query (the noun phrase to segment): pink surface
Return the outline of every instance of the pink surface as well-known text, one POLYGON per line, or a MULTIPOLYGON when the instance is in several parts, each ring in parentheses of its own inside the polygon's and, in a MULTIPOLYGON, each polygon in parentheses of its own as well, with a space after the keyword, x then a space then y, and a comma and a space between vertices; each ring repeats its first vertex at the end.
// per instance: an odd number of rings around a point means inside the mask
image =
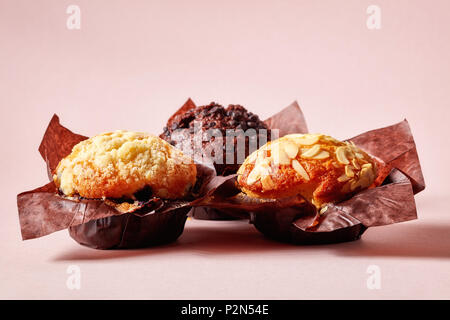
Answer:
POLYGON ((0 298, 152 298, 446 298, 450 298, 450 213, 446 205, 449 197, 448 140, 450 72, 449 1, 360 1, 227 1, 10 1, 0 0, 0 61, 1 151, 0 163, 3 210, 0 237, 0 298), (185 232, 176 244, 151 249, 127 251, 96 251, 79 246, 63 231, 44 238, 21 242, 15 199, 17 193, 42 185, 47 181, 45 167, 36 149, 52 113, 59 113, 63 124, 79 133, 87 135, 118 129, 138 130, 159 133, 165 121, 189 96, 199 105, 214 100, 223 104, 240 103, 264 118, 297 99, 307 118, 310 130, 323 132, 339 138, 347 138, 367 130, 396 123, 407 117, 414 133, 428 189, 416 196, 419 220, 396 225, 369 229, 360 242, 314 247, 296 247, 266 240, 246 222, 210 222, 189 220, 185 232), (81 7, 81 30, 68 31, 66 9, 72 3, 81 7), (381 7, 381 30, 368 30, 366 9, 371 3, 381 7), (75 264, 81 269, 81 290, 68 290, 66 268, 75 264), (369 265, 378 265, 381 271, 381 289, 369 290, 366 284, 369 265))

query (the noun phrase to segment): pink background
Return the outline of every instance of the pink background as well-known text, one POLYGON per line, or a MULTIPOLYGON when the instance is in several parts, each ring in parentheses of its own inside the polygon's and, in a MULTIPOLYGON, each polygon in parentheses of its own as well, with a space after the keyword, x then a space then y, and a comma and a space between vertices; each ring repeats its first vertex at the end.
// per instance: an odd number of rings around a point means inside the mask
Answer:
POLYGON ((1 190, 3 207, 0 237, 0 298, 93 298, 283 298, 287 299, 362 298, 450 298, 450 213, 446 205, 449 199, 448 140, 450 72, 450 4, 447 0, 421 1, 414 0, 270 1, 34 1, 0 0, 0 22, 1 190), (39 239, 21 242, 15 194, 44 184, 47 180, 45 167, 36 149, 53 112, 59 114, 63 123, 76 132, 88 135, 118 129, 160 132, 165 121, 189 96, 198 104, 206 104, 214 100, 223 104, 240 103, 265 118, 297 99, 306 115, 311 131, 327 133, 338 138, 347 138, 367 130, 392 124, 407 118, 414 133, 428 189, 416 197, 420 220, 396 225, 369 229, 360 242, 314 247, 297 247, 266 240, 247 222, 210 222, 189 220, 183 235, 176 244, 150 249, 126 251, 97 251, 79 246, 64 231, 39 239), (66 29, 66 7, 75 3, 81 7, 81 30, 66 29), (372 4, 381 6, 382 30, 368 30, 366 8, 372 4), (82 268, 81 290, 68 290, 66 268, 74 264, 82 268), (381 290, 369 290, 366 285, 368 265, 378 265, 381 270, 381 290))

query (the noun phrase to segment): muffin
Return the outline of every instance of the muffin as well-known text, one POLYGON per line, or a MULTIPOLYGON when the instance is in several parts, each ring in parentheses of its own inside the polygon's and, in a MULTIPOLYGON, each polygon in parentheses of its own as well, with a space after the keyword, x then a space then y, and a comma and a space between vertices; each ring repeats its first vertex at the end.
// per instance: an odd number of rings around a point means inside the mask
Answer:
MULTIPOLYGON (((197 168, 191 159, 165 141, 155 136, 136 132, 116 131, 109 133, 104 133, 83 141, 74 146, 71 153, 60 161, 53 176, 54 183, 63 198, 78 202, 83 211, 83 221, 85 215, 89 216, 94 211, 101 218, 68 227, 70 236, 79 243, 97 249, 118 249, 143 247, 175 241, 182 233, 190 207, 180 204, 189 196, 197 181, 197 168)), ((68 203, 61 207, 73 208, 68 203)))
POLYGON ((60 161, 53 178, 56 185, 65 196, 77 196, 90 199, 122 198, 135 200, 142 197, 142 192, 164 199, 177 199, 185 197, 196 182, 196 167, 190 158, 182 154, 182 152, 158 137, 142 133, 122 131, 117 131, 109 133, 104 133, 81 142, 75 145, 71 153, 60 161))
POLYGON ((340 201, 363 189, 368 188, 375 180, 377 173, 376 162, 365 152, 350 142, 343 142, 322 134, 291 134, 268 143, 250 155, 238 170, 238 183, 243 192, 251 197, 277 199, 300 195, 306 200, 317 208, 321 208, 326 203, 340 201))
POLYGON ((270 140, 270 132, 264 122, 260 120, 258 116, 248 111, 242 105, 230 105, 226 108, 213 102, 208 105, 190 109, 175 116, 169 120, 160 137, 175 146, 183 150, 185 154, 190 154, 196 156, 200 154, 204 157, 213 159, 215 169, 218 175, 223 175, 234 174, 238 170, 240 165, 248 155, 252 145, 256 149, 258 145, 262 145, 270 140), (229 143, 227 143, 226 138, 227 131, 234 133, 230 137, 229 143), (238 154, 238 150, 242 150, 242 146, 245 146, 244 151, 238 154))

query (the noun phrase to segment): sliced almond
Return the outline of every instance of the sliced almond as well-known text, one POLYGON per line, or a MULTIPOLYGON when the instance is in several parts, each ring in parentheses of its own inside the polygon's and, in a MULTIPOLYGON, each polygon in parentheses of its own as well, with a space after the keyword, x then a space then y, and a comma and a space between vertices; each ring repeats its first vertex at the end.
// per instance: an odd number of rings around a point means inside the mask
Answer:
POLYGON ((339 182, 344 182, 349 180, 350 178, 345 174, 341 175, 337 180, 339 182))
POLYGON ((267 158, 261 159, 258 158, 254 165, 255 168, 258 168, 262 166, 266 166, 266 164, 270 159, 267 158))
POLYGON ((273 162, 277 165, 285 165, 290 164, 290 160, 283 148, 282 149, 279 143, 278 143, 271 145, 271 155, 273 159, 273 162))
POLYGON ((268 168, 270 167, 271 159, 270 157, 268 157, 259 159, 258 160, 255 164, 255 166, 266 168, 268 168))
POLYGON ((320 145, 314 145, 314 146, 308 149, 304 152, 303 152, 301 156, 304 158, 311 158, 315 156, 315 155, 319 153, 320 149, 320 145))
POLYGON ((329 157, 330 156, 329 152, 323 150, 321 151, 313 157, 311 158, 314 159, 325 159, 329 157))
POLYGON ((346 154, 347 158, 351 160, 355 159, 355 157, 356 157, 354 152, 350 149, 352 148, 347 148, 346 150, 346 154))
POLYGON ((256 167, 257 166, 262 162, 265 161, 266 157, 264 153, 265 152, 258 151, 256 154, 255 162, 254 162, 256 167))
POLYGON ((369 187, 372 183, 373 182, 369 177, 365 176, 361 176, 359 182, 359 184, 363 189, 369 187))
POLYGON ((367 164, 364 164, 363 163, 362 168, 368 168, 372 169, 372 164, 370 163, 365 163, 367 164))
POLYGON ((300 134, 291 134, 284 137, 286 137, 293 140, 296 144, 303 145, 312 145, 318 142, 320 137, 320 135, 314 135, 308 134, 304 135, 300 134))
POLYGON ((286 153, 289 158, 293 159, 296 157, 299 150, 299 148, 297 145, 292 142, 289 141, 284 144, 284 149, 286 153))
POLYGON ((260 174, 261 176, 265 176, 270 175, 272 170, 270 169, 272 169, 270 165, 271 164, 267 164, 265 163, 261 165, 260 170, 260 174))
POLYGON ((296 159, 292 160, 292 166, 294 169, 301 177, 307 181, 311 180, 308 174, 301 164, 296 160, 294 160, 296 159))
POLYGON ((358 152, 356 152, 355 155, 358 159, 364 159, 364 155, 358 152))
POLYGON ((368 187, 372 184, 374 179, 374 175, 372 169, 368 167, 364 168, 361 169, 359 180, 353 185, 352 186, 352 192, 357 187, 359 186, 363 188, 367 188, 368 187))
POLYGON ((328 142, 331 142, 333 144, 337 142, 337 140, 330 136, 322 135, 320 138, 320 140, 328 142))
POLYGON ((354 177, 355 175, 354 171, 352 169, 348 164, 346 167, 345 165, 345 174, 350 178, 354 177))
POLYGON ((327 211, 328 207, 326 206, 325 206, 320 209, 319 214, 322 215, 327 211))
POLYGON ((256 151, 254 152, 248 156, 247 160, 246 158, 247 162, 248 163, 252 163, 256 161, 258 156, 258 152, 256 151))
POLYGON ((260 172, 259 167, 255 167, 250 173, 247 178, 247 185, 252 185, 258 181, 261 177, 261 173, 260 172))
POLYGON ((342 164, 348 164, 350 163, 348 159, 347 160, 346 151, 346 147, 342 146, 337 148, 335 153, 336 153, 337 160, 342 164))
POLYGON ((373 183, 375 176, 371 167, 363 167, 361 170, 360 176, 360 180, 362 180, 362 182, 361 182, 363 187, 367 187, 371 185, 373 183))
POLYGON ((274 189, 275 185, 275 184, 272 179, 270 175, 266 175, 261 178, 261 184, 263 189, 266 190, 270 190, 274 189))
POLYGON ((356 159, 356 158, 352 160, 352 163, 355 168, 355 169, 359 170, 361 167, 356 159))

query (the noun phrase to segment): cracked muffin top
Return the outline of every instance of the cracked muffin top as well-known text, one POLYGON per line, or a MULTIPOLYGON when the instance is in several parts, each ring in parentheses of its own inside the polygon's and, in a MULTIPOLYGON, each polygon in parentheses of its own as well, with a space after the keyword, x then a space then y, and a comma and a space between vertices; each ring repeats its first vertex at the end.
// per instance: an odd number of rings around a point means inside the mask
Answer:
POLYGON ((61 160, 54 173, 53 179, 56 185, 65 196, 74 196, 78 195, 85 198, 134 198, 134 194, 141 190, 150 188, 153 195, 165 199, 176 199, 185 197, 196 181, 196 167, 191 158, 158 137, 143 133, 124 131, 107 132, 83 141, 74 146, 70 154, 61 160))
MULTIPOLYGON (((249 139, 254 143, 263 140, 264 143, 270 139, 270 131, 267 126, 259 117, 242 106, 230 104, 226 108, 219 104, 212 102, 208 105, 200 106, 177 115, 172 119, 169 120, 160 137, 183 150, 189 149, 183 145, 190 141, 192 151, 194 148, 196 126, 200 126, 199 129, 205 133, 201 142, 202 148, 208 152, 209 148, 216 149, 222 149, 223 156, 220 162, 215 161, 214 166, 219 175, 235 174, 242 162, 249 153, 249 139), (226 137, 227 130, 236 130, 235 134, 232 138, 232 143, 227 146, 225 138, 221 139, 208 136, 208 130, 219 130, 222 136, 226 137), (238 141, 242 141, 245 146, 244 157, 241 161, 236 154, 238 141), (175 132, 183 128, 186 132, 178 139, 175 132), (247 131, 252 128, 255 131, 247 131)), ((215 156, 214 149, 211 154, 215 156)))

